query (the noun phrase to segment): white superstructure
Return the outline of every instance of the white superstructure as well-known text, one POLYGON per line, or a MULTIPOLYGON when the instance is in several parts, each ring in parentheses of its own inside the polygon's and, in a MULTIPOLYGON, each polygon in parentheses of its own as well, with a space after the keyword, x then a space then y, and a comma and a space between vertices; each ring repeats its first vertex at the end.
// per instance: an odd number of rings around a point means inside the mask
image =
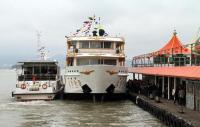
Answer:
POLYGON ((58 62, 54 61, 44 60, 37 60, 35 61, 30 61, 18 62, 17 67, 17 78, 16 87, 12 94, 16 100, 20 101, 35 100, 50 100, 54 99, 55 96, 61 89, 62 88, 60 80, 60 70, 58 66, 58 62))
POLYGON ((67 95, 67 93, 92 93, 96 94, 105 93, 125 93, 125 88, 128 71, 125 65, 125 61, 124 46, 125 42, 123 38, 119 37, 98 36, 94 35, 95 36, 81 36, 79 37, 75 36, 67 37, 67 56, 66 60, 67 64, 64 77, 65 87, 64 91, 67 95))

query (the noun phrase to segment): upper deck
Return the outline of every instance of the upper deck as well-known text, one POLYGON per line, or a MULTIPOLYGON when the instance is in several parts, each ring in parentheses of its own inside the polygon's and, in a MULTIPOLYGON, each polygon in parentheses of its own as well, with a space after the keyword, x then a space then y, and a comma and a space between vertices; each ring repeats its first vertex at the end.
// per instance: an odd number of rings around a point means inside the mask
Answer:
POLYGON ((120 37, 111 37, 95 36, 85 37, 79 36, 81 37, 67 37, 67 57, 79 57, 90 56, 115 57, 125 57, 124 50, 124 45, 125 41, 124 38, 120 37))
POLYGON ((67 40, 68 42, 73 41, 111 41, 125 43, 125 39, 122 37, 111 37, 105 36, 107 37, 101 36, 69 36, 71 37, 67 37, 67 40))

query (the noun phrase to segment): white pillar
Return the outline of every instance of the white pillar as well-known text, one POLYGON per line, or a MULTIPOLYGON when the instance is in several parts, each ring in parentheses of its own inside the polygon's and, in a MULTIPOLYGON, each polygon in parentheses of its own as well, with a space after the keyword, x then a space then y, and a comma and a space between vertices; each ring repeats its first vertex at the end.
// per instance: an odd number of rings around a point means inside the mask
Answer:
POLYGON ((139 72, 138 74, 138 81, 139 79, 139 72))
POLYGON ((117 66, 121 66, 119 62, 119 59, 117 59, 117 66))
POLYGON ((78 58, 74 57, 74 66, 77 66, 77 59, 78 58))
POLYGON ((170 98, 170 77, 168 77, 168 101, 170 98))
POLYGON ((174 89, 176 92, 176 77, 174 77, 174 89))
POLYGON ((115 51, 116 47, 116 42, 114 42, 113 44, 113 48, 115 51))
POLYGON ((164 99, 164 93, 165 89, 164 91, 165 87, 165 80, 164 82, 165 77, 163 75, 162 82, 162 96, 164 99))

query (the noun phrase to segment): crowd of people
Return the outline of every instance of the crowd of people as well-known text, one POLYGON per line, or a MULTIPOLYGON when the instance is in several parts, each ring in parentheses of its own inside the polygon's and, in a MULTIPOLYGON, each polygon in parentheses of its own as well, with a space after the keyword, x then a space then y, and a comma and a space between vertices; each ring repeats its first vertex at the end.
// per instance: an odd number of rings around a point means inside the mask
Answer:
MULTIPOLYGON (((136 79, 132 80, 129 79, 127 83, 127 87, 130 91, 135 93, 144 95, 153 99, 153 98, 157 96, 157 97, 161 97, 163 95, 164 98, 167 98, 168 93, 167 88, 164 89, 164 93, 162 93, 162 88, 158 86, 160 85, 155 85, 155 83, 149 81, 139 80, 136 79)), ((185 105, 185 89, 182 87, 180 86, 175 89, 172 89, 172 92, 169 93, 172 95, 172 100, 173 98, 174 103, 177 103, 181 105, 185 105)))

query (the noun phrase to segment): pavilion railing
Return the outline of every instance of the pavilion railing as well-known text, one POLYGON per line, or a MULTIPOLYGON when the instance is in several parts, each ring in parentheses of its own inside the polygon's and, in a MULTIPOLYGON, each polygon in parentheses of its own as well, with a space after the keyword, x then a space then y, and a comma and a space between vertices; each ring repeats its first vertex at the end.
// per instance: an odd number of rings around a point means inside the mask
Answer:
POLYGON ((189 44, 178 47, 173 48, 160 51, 158 51, 133 57, 132 62, 132 67, 154 67, 159 66, 157 67, 168 66, 200 66, 200 41, 198 40, 199 41, 191 44, 189 44))

